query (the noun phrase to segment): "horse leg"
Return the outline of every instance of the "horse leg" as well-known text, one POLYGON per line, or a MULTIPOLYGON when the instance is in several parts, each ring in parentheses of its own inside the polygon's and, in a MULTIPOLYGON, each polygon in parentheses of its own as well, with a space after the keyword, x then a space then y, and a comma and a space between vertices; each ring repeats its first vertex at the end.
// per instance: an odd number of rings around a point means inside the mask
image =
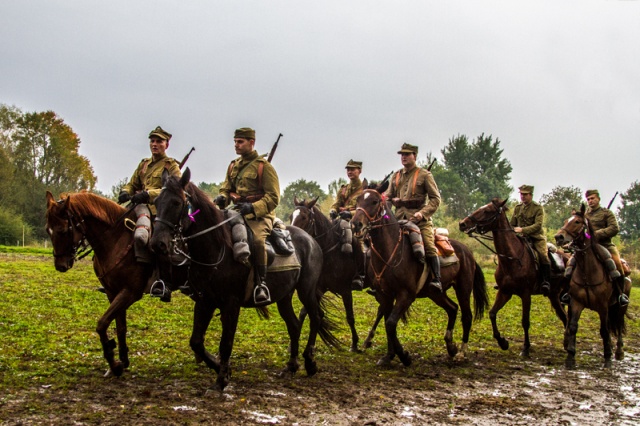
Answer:
MULTIPOLYGON (((378 311, 378 316, 382 315, 385 320, 385 331, 388 330, 386 326, 387 322, 390 317, 393 306, 393 298, 391 297, 388 298, 381 295, 376 294, 376 298, 379 304, 378 311)), ((391 365, 391 361, 394 357, 395 353, 393 344, 387 332, 387 353, 377 361, 378 366, 388 367, 391 365)), ((378 317, 376 322, 375 326, 379 321, 378 317)))
POLYGON ((117 316, 115 320, 116 322, 116 328, 118 344, 118 350, 119 358, 122 364, 125 369, 129 367, 130 363, 128 355, 129 351, 127 344, 126 336, 127 332, 127 327, 126 310, 117 316))
POLYGON ((564 339, 564 348, 567 353, 567 356, 565 360, 565 366, 567 369, 571 369, 575 368, 576 338, 578 327, 578 322, 584 307, 582 304, 572 297, 569 308, 570 312, 568 325, 565 330, 564 339))
POLYGON ((469 336, 473 321, 473 317, 470 300, 470 295, 460 295, 456 294, 458 301, 461 314, 461 320, 463 331, 462 339, 462 343, 458 354, 459 358, 464 359, 467 353, 469 336))
POLYGON ((221 311, 220 319, 221 317, 222 331, 219 346, 220 368, 216 382, 216 390, 222 392, 229 382, 231 377, 230 358, 232 352, 234 340, 240 313, 240 303, 232 298, 231 298, 221 311))
POLYGON ((623 360, 624 358, 624 345, 622 333, 619 332, 617 338, 616 348, 615 357, 616 360, 623 360))
MULTIPOLYGON (((608 313, 605 305, 604 309, 601 308, 598 312, 600 319, 600 334, 603 342, 604 356, 604 369, 610 369, 612 365, 612 361, 611 359, 613 354, 611 337, 609 327, 609 322, 608 313)), ((608 303, 608 300, 603 303, 608 303)))
MULTIPOLYGON (((116 348, 116 340, 108 338, 108 329, 113 320, 121 315, 126 313, 126 309, 138 299, 130 290, 122 289, 111 302, 108 309, 98 321, 96 331, 99 336, 103 350, 103 354, 109 366, 109 370, 105 374, 106 377, 112 374, 118 377, 122 375, 125 367, 122 361, 115 359, 114 349, 116 348)), ((117 335, 120 336, 120 330, 117 330, 117 335)), ((124 327, 126 334, 126 321, 124 327)), ((125 358, 128 362, 128 357, 125 358)))
POLYGON ((433 292, 434 295, 429 295, 430 298, 439 306, 444 309, 448 317, 448 322, 444 338, 446 345, 448 354, 450 358, 454 358, 458 351, 458 347, 453 341, 453 330, 457 316, 458 306, 444 293, 437 293, 433 292))
POLYGON ((524 339, 523 348, 519 356, 526 357, 530 357, 530 340, 529 336, 530 320, 531 298, 530 294, 527 293, 521 296, 522 302, 522 318, 521 323, 523 328, 524 334, 524 339))
POLYGON ((352 293, 349 288, 348 291, 341 293, 343 304, 345 309, 347 322, 351 331, 352 341, 350 349, 351 352, 359 352, 358 346, 359 338, 355 326, 355 320, 353 306, 353 300, 352 293))
POLYGON ((220 371, 220 363, 215 357, 206 350, 204 343, 205 335, 215 310, 215 305, 205 302, 201 300, 197 300, 194 306, 194 316, 192 332, 190 340, 190 346, 198 362, 204 361, 208 368, 214 369, 218 374, 220 371))
POLYGON ((376 319, 375 320, 373 324, 363 345, 364 349, 369 348, 372 346, 372 341, 375 335, 375 332, 380 322, 384 315, 384 314, 380 305, 379 304, 377 311, 376 319))
MULTIPOLYGON (((291 297, 286 297, 277 302, 277 307, 280 315, 283 319, 286 325, 290 340, 289 347, 289 359, 285 368, 279 373, 279 377, 292 376, 299 370, 298 356, 299 352, 299 341, 302 323, 296 316, 293 307, 291 297)), ((306 316, 307 312, 307 309, 303 306, 300 317, 303 318, 302 314, 303 310, 306 316)), ((310 318, 310 322, 312 322, 311 317, 310 318)))
POLYGON ((563 328, 567 328, 566 327, 568 323, 567 313, 563 307, 562 303, 561 303, 559 298, 560 294, 559 286, 554 286, 556 287, 552 287, 552 291, 549 297, 550 302, 555 312, 557 317, 561 320, 563 324, 563 328))
POLYGON ((391 313, 385 321, 385 327, 387 335, 388 345, 388 352, 387 356, 391 359, 394 353, 398 356, 403 365, 407 366, 411 366, 411 358, 409 353, 405 351, 397 336, 397 324, 401 317, 409 308, 416 297, 412 297, 405 293, 401 293, 397 295, 396 302, 392 309, 391 313))
POLYGON ((493 336, 496 340, 502 350, 507 350, 509 347, 509 341, 502 337, 498 329, 497 324, 497 314, 511 298, 512 296, 504 293, 500 290, 498 290, 494 303, 490 311, 490 318, 493 332, 493 336))

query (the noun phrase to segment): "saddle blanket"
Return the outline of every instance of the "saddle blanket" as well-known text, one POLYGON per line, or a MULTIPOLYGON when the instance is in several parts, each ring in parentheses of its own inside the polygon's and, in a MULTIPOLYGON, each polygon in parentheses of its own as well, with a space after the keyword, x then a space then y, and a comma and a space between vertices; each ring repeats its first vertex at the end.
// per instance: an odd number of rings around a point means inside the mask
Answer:
POLYGON ((301 269, 301 265, 296 253, 295 251, 292 255, 287 255, 273 254, 273 258, 271 253, 268 258, 268 264, 267 269, 268 273, 273 272, 278 272, 301 269))

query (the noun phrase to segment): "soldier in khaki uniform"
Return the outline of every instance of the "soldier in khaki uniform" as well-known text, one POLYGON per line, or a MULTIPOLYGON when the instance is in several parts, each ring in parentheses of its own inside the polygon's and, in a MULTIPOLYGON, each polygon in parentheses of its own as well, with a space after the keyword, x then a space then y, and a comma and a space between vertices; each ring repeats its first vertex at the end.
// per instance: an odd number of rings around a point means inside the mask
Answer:
MULTIPOLYGON (((151 214, 155 216, 156 210, 153 202, 160 193, 162 186, 162 174, 165 169, 171 174, 179 177, 181 174, 179 164, 176 160, 167 156, 165 152, 168 147, 172 135, 159 126, 150 132, 149 137, 150 148, 152 156, 142 160, 126 185, 122 187, 117 201, 122 204, 127 201, 137 205, 134 209, 137 218, 134 236, 134 249, 137 261, 143 263, 152 263, 153 258, 147 246, 151 232, 151 214)), ((151 294, 159 297, 164 301, 170 301, 170 294, 171 290, 163 285, 158 287, 152 286, 151 294)), ((155 284, 155 273, 151 280, 155 284)))
POLYGON ((590 221, 597 243, 605 247, 609 251, 618 271, 620 275, 614 283, 614 289, 618 290, 619 294, 618 301, 623 306, 628 305, 629 301, 628 297, 623 293, 624 285, 624 272, 622 267, 620 255, 616 247, 612 242, 612 238, 618 234, 619 228, 615 215, 608 209, 600 206, 600 198, 598 189, 587 190, 585 194, 588 206, 584 216, 590 221))
POLYGON ((418 147, 405 142, 397 153, 401 155, 401 162, 404 167, 392 175, 389 189, 385 194, 396 208, 395 215, 398 220, 412 220, 420 228, 423 240, 426 258, 434 275, 434 280, 429 284, 441 290, 443 289, 440 280, 440 266, 434 239, 432 216, 438 208, 441 200, 439 191, 431 172, 416 165, 418 147))
POLYGON ((548 296, 550 289, 550 275, 551 271, 546 238, 543 227, 544 217, 544 211, 543 207, 532 199, 534 187, 529 185, 521 185, 519 189, 522 202, 516 205, 510 222, 516 233, 521 234, 529 238, 533 248, 538 255, 538 259, 540 264, 542 279, 542 290, 544 295, 548 296))
MULTIPOLYGON (((331 219, 335 220, 339 216, 341 220, 342 235, 341 236, 343 247, 348 244, 348 250, 343 249, 343 252, 351 253, 352 234, 349 222, 356 209, 358 196, 363 193, 363 184, 360 179, 360 175, 362 170, 362 162, 358 161, 350 160, 345 167, 349 183, 342 186, 338 192, 335 203, 331 206, 330 213, 331 219)), ((352 281, 352 288, 355 290, 362 290, 364 286, 364 259, 357 259, 358 270, 352 281)))
POLYGON ((275 216, 275 211, 280 199, 279 179, 273 166, 254 149, 255 143, 255 131, 250 128, 240 128, 235 131, 234 137, 235 151, 240 156, 230 164, 225 180, 220 189, 219 194, 214 201, 220 208, 226 208, 232 201, 238 210, 245 218, 254 235, 254 252, 260 283, 254 288, 254 301, 257 307, 271 302, 269 291, 266 285, 267 263, 267 256, 265 242, 272 229, 275 216))

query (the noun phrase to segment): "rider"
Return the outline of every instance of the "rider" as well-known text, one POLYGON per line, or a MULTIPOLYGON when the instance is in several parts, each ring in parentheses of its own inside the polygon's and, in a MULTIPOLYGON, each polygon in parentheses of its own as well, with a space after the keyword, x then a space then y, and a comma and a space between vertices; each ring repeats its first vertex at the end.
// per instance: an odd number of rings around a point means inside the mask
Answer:
POLYGON ((430 285, 442 291, 442 286, 440 280, 440 265, 435 244, 433 229, 432 216, 438 208, 441 200, 439 191, 431 172, 416 165, 418 147, 404 142, 398 153, 401 157, 401 162, 404 167, 396 172, 391 178, 390 186, 386 194, 396 208, 395 215, 398 220, 412 220, 420 228, 424 246, 426 258, 433 273, 434 277, 430 285))
MULTIPOLYGON (((363 185, 360 176, 362 169, 362 161, 349 160, 345 167, 347 175, 350 181, 348 184, 342 185, 337 195, 335 203, 331 206, 330 213, 330 218, 335 220, 340 215, 342 232, 341 238, 343 242, 343 248, 346 243, 351 250, 352 236, 349 221, 356 209, 357 202, 357 198, 363 191, 363 185)), ((358 266, 358 270, 352 281, 352 288, 355 290, 362 290, 364 286, 364 259, 357 260, 358 266)), ((352 252, 348 249, 347 253, 352 252)))
POLYGON ((534 187, 530 185, 523 185, 519 187, 521 203, 517 204, 514 210, 510 223, 516 233, 526 236, 530 239, 532 247, 538 255, 542 278, 542 283, 541 288, 544 295, 548 297, 550 290, 550 281, 551 267, 548 252, 546 238, 543 227, 544 217, 544 208, 539 204, 533 200, 533 193, 534 187))
MULTIPOLYGON (((172 135, 158 126, 149 133, 149 143, 152 156, 141 161, 127 184, 122 187, 117 201, 121 204, 128 201, 135 205, 134 209, 137 219, 134 235, 134 249, 137 262, 151 264, 153 260, 148 244, 151 232, 151 216, 156 214, 156 207, 152 204, 162 189, 162 174, 165 169, 171 174, 180 177, 181 173, 178 161, 167 156, 165 152, 168 148, 172 135)), ((168 294, 161 288, 152 287, 152 295, 158 296, 164 301, 170 301, 170 288, 168 294)))
POLYGON ((617 219, 612 211, 604 207, 600 206, 600 198, 598 190, 592 189, 586 191, 585 195, 587 200, 588 208, 585 213, 585 216, 589 221, 594 232, 595 237, 598 243, 603 246, 609 251, 618 271, 621 276, 614 281, 614 289, 619 292, 618 300, 621 306, 625 306, 629 304, 629 299, 624 292, 624 275, 620 255, 616 247, 612 242, 612 238, 618 234, 619 230, 617 219))
POLYGON ((241 156, 230 163, 225 180, 220 189, 219 194, 213 202, 223 209, 232 202, 245 218, 254 235, 253 246, 259 280, 259 284, 255 286, 253 295, 255 305, 261 306, 271 302, 269 290, 266 285, 267 265, 267 255, 265 242, 273 227, 275 216, 275 211, 280 199, 279 179, 275 170, 271 164, 254 149, 255 143, 255 130, 245 127, 236 130, 234 136, 235 152, 241 156))

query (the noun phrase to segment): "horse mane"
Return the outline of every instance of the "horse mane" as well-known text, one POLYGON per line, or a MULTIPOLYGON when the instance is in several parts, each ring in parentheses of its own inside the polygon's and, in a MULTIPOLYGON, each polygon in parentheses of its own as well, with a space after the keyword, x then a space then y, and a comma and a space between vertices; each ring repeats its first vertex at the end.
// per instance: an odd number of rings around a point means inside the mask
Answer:
POLYGON ((82 217, 91 216, 109 225, 113 225, 125 210, 125 208, 110 200, 101 196, 88 192, 83 191, 78 193, 71 193, 67 195, 70 210, 75 214, 82 217))
MULTIPOLYGON (((201 211, 194 217, 196 221, 199 215, 206 217, 214 218, 216 223, 222 222, 225 218, 223 213, 218 207, 214 205, 212 201, 206 193, 191 182, 189 182, 186 187, 185 191, 190 195, 192 204, 197 207, 201 211)), ((222 226, 214 230, 217 239, 220 244, 229 247, 233 246, 231 234, 229 226, 222 226)), ((171 182, 175 182, 179 186, 177 178, 175 179, 170 179, 167 183, 167 187, 171 182)))

